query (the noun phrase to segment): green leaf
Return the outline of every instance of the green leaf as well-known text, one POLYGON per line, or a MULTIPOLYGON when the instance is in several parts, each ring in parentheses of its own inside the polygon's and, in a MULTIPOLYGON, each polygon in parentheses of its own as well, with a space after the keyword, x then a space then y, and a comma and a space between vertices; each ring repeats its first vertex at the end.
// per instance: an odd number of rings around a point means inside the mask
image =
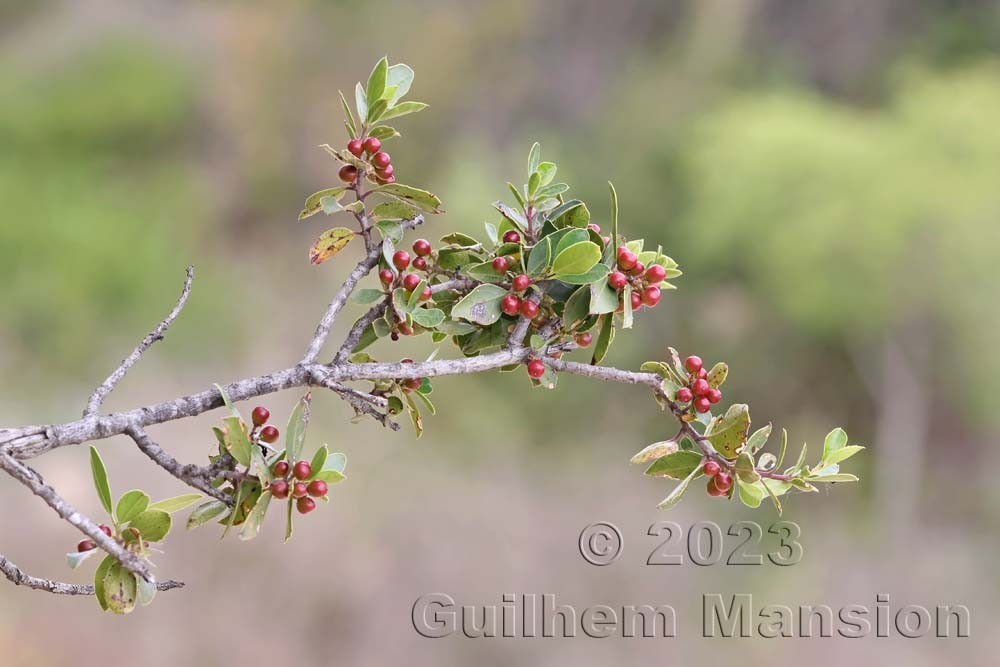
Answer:
MULTIPOLYGON (((369 130, 368 135, 376 138, 382 141, 401 136, 401 134, 394 128, 387 126, 378 126, 369 130)), ((383 114, 384 119, 385 114, 383 114)))
POLYGON ((545 237, 534 246, 529 253, 526 265, 526 270, 529 276, 535 277, 543 274, 549 265, 552 259, 552 243, 550 237, 545 237))
POLYGON ((156 596, 157 588, 155 583, 148 582, 140 577, 135 577, 137 585, 137 597, 139 604, 146 606, 150 604, 156 596))
POLYGON ((330 455, 326 463, 326 469, 336 471, 342 473, 346 470, 347 458, 345 454, 337 452, 330 455))
POLYGON ((303 450, 311 411, 311 393, 307 392, 297 403, 290 416, 286 430, 286 444, 287 460, 292 462, 299 461, 303 450))
POLYGON ((371 191, 402 199, 407 203, 412 204, 426 211, 433 213, 439 213, 443 212, 440 208, 442 202, 437 196, 427 191, 410 186, 397 183, 390 183, 378 187, 371 191))
POLYGON ((661 457, 655 461, 646 469, 645 474, 649 476, 662 476, 682 480, 688 476, 702 465, 703 457, 700 453, 689 451, 676 451, 661 457))
POLYGON ((758 508, 767 494, 767 492, 763 487, 753 483, 747 483, 739 479, 737 481, 739 499, 747 506, 753 508, 758 508))
POLYGON ((419 112, 427 108, 429 104, 413 101, 400 103, 389 109, 381 115, 380 120, 388 120, 405 115, 419 112))
MULTIPOLYGON (((374 106, 374 102, 380 99, 385 91, 387 79, 388 67, 387 57, 383 57, 375 65, 367 81, 366 94, 366 99, 371 106, 374 106)), ((370 113, 365 116, 370 116, 370 113)))
POLYGON ((185 509, 201 499, 203 497, 199 494, 185 494, 178 496, 165 499, 149 505, 147 509, 164 511, 168 513, 173 513, 185 509))
POLYGON ((388 107, 388 101, 384 99, 380 99, 370 104, 368 111, 367 123, 374 123, 384 119, 385 113, 388 107))
POLYGON ((96 490, 102 505, 108 514, 114 519, 115 515, 112 508, 112 495, 106 469, 102 459, 96 447, 90 446, 90 457, 92 476, 96 490))
POLYGON ((540 143, 534 142, 529 152, 528 165, 528 170, 527 172, 529 175, 535 173, 539 165, 540 159, 540 143))
POLYGON ((745 443, 750 423, 748 406, 744 404, 733 404, 724 416, 716 417, 709 425, 705 434, 715 449, 727 459, 735 459, 745 443))
POLYGON ((339 97, 342 104, 346 122, 349 132, 351 138, 357 138, 358 131, 357 130, 357 125, 354 116, 342 91, 338 91, 339 97))
POLYGON ((610 267, 616 260, 616 250, 619 238, 618 211, 618 196, 613 183, 609 181, 611 200, 612 229, 611 242, 609 245, 611 252, 607 263, 610 267))
POLYGON ((596 343, 591 363, 595 365, 600 363, 606 355, 614 338, 614 331, 613 316, 609 314, 605 314, 600 317, 600 329, 596 343))
POLYGON ((728 374, 728 365, 724 363, 720 362, 715 364, 707 376, 707 381, 712 388, 719 388, 725 381, 728 374))
POLYGON ((751 484, 757 481, 760 477, 756 471, 754 461, 750 454, 745 450, 736 457, 735 469, 738 479, 746 483, 751 484))
POLYGON ((849 458, 859 452, 866 448, 862 446, 852 445, 843 447, 835 451, 823 459, 823 463, 826 465, 830 465, 837 464, 849 458))
POLYGON ((478 286, 461 300, 453 306, 451 314, 452 318, 462 318, 483 325, 488 325, 497 321, 501 317, 500 301, 509 292, 500 286, 491 284, 483 284, 478 286))
POLYGON ((372 211, 372 216, 379 218, 410 220, 416 217, 417 211, 412 207, 404 202, 396 201, 388 201, 377 204, 372 211))
POLYGON ((403 238, 404 234, 403 228, 400 222, 396 220, 379 220, 375 222, 375 226, 378 230, 384 239, 387 239, 395 244, 400 242, 403 238))
POLYGON ((842 473, 814 476, 812 476, 808 479, 813 482, 854 482, 858 481, 858 477, 852 474, 842 473))
POLYGON ((150 502, 150 497, 145 493, 139 490, 131 490, 122 495, 117 504, 116 511, 117 520, 122 524, 127 523, 147 509, 150 502))
POLYGON ((527 187, 527 195, 529 200, 534 200, 537 191, 540 185, 541 180, 540 176, 536 171, 529 176, 527 187))
POLYGON ((363 288, 355 291, 352 295, 351 300, 358 305, 369 305, 382 299, 385 295, 381 290, 368 288, 363 288))
POLYGON ((396 86, 395 94, 390 99, 390 105, 394 104, 408 93, 414 79, 414 70, 404 63, 393 65, 387 69, 386 86, 396 86))
POLYGON ((557 172, 557 165, 551 162, 541 162, 535 170, 540 175, 540 185, 545 186, 552 182, 557 172))
POLYGON ((780 468, 784 460, 787 450, 787 443, 788 439, 787 434, 787 430, 783 428, 782 431, 782 440, 779 452, 775 466, 775 469, 780 468))
POLYGON ((572 295, 567 299, 563 315, 563 321, 567 330, 572 331, 585 320, 589 317, 590 288, 586 286, 582 286, 574 291, 572 295))
POLYGON ((105 594, 104 583, 106 577, 112 565, 118 562, 113 556, 107 555, 97 568, 94 577, 94 583, 95 595, 102 610, 108 610, 108 606, 105 594))
POLYGON ((311 247, 309 253, 309 260, 311 264, 318 265, 334 256, 346 247, 355 236, 355 232, 345 227, 339 227, 324 232, 311 247))
POLYGON ((747 447, 751 452, 756 451, 764 447, 770 435, 773 426, 770 423, 756 431, 750 436, 747 442, 747 447))
POLYGON ((340 472, 336 470, 327 469, 315 474, 314 479, 322 480, 330 484, 334 484, 342 481, 347 478, 340 472))
POLYGON ((171 529, 172 521, 170 514, 161 510, 146 510, 133 518, 129 523, 130 528, 134 528, 140 532, 144 541, 154 542, 158 542, 165 538, 171 529))
POLYGON ((635 464, 646 463, 677 452, 679 446, 677 441, 673 440, 668 440, 655 443, 649 445, 633 456, 630 460, 630 464, 635 464))
POLYGON ((310 478, 315 480, 315 475, 323 469, 329 454, 328 446, 324 444, 323 446, 317 449, 311 460, 310 465, 314 475, 310 478))
POLYGON ((264 492, 255 504, 243 523, 238 535, 240 540, 247 541, 257 537, 261 526, 265 518, 272 496, 270 492, 264 492))
POLYGON ((306 199, 303 210, 299 214, 298 219, 302 220, 311 216, 319 212, 324 209, 322 200, 329 198, 337 202, 346 190, 346 186, 323 189, 311 195, 306 199))
POLYGON ((841 428, 835 428, 827 434, 824 443, 822 458, 823 461, 828 461, 830 456, 835 452, 847 445, 848 437, 845 431, 841 428))
POLYGON ((622 323, 623 329, 631 329, 633 324, 634 316, 631 297, 632 291, 631 284, 626 284, 622 293, 623 314, 622 323))
POLYGON ((415 431, 416 437, 418 439, 422 436, 423 430, 423 422, 418 408, 413 399, 411 394, 404 394, 404 399, 407 405, 410 418, 415 431))
POLYGON ((66 554, 67 558, 67 565, 72 569, 76 569, 85 561, 97 553, 105 553, 96 548, 83 552, 74 551, 66 554))
POLYGON ((700 466, 692 470, 690 474, 679 483, 664 500, 659 503, 658 507, 661 509, 669 509, 676 505, 681 500, 683 495, 689 486, 690 482, 702 475, 700 466))
POLYGON ((225 503, 218 500, 210 500, 196 508, 188 518, 186 525, 187 530, 203 525, 220 515, 228 509, 225 503))
POLYGON ((445 320, 445 314, 442 310, 435 308, 419 308, 411 311, 411 316, 416 323, 426 328, 431 329, 440 325, 445 320))
POLYGON ((227 451, 242 465, 247 466, 250 464, 252 446, 245 430, 245 426, 242 420, 237 417, 229 417, 222 420, 225 426, 224 440, 227 451))
POLYGON ((601 259, 601 250, 595 243, 588 241, 576 243, 566 248, 557 254, 553 262, 552 269, 557 278, 579 274, 583 274, 591 270, 601 259))
POLYGON ((607 277, 594 281, 590 286, 590 295, 589 312, 595 315, 612 313, 617 309, 619 302, 619 292, 608 285, 607 277))
POLYGON ((360 82, 357 82, 355 90, 355 100, 359 119, 366 119, 368 116, 368 109, 366 93, 360 82))
POLYGON ((102 581, 102 590, 108 610, 115 614, 122 615, 130 613, 135 607, 137 594, 136 579, 134 575, 123 567, 118 561, 113 561, 106 571, 102 581))

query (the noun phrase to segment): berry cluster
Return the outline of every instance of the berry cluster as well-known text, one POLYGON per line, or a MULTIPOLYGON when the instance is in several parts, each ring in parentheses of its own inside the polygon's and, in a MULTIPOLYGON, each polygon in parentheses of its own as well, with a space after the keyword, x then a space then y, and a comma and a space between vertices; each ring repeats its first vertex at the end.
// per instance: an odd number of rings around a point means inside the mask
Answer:
MULTIPOLYGON (((415 271, 428 272, 430 267, 427 259, 433 251, 430 243, 425 239, 417 239, 412 246, 414 257, 404 250, 396 250, 391 258, 392 264, 398 272, 398 275, 388 268, 379 271, 379 280, 386 289, 390 290, 396 286, 403 286, 408 296, 425 280, 429 280, 431 275, 422 276, 415 272, 403 273, 412 267, 415 271)), ((405 322, 398 322, 391 333, 391 340, 397 341, 400 335, 410 335, 414 333, 412 327, 405 322)), ((432 298, 433 292, 430 286, 426 285, 421 292, 420 302, 429 302, 432 298)))
POLYGON ((709 411, 712 405, 720 402, 722 398, 721 390, 710 385, 707 378, 708 374, 700 357, 692 355, 685 359, 684 366, 688 373, 688 384, 677 390, 676 397, 677 402, 685 404, 690 403, 697 413, 704 413, 709 411))
POLYGON ((709 479, 707 486, 707 491, 710 496, 717 497, 727 496, 733 484, 732 476, 727 472, 723 470, 719 463, 713 460, 708 460, 703 467, 703 472, 709 479))
POLYGON ((251 440, 257 442, 258 440, 270 444, 274 443, 278 440, 280 433, 278 429, 272 425, 266 425, 270 415, 269 411, 263 406, 256 406, 251 413, 251 417, 253 424, 253 429, 250 435, 251 440))
MULTIPOLYGON (((356 157, 362 159, 366 158, 374 168, 376 181, 381 184, 393 183, 396 181, 390 155, 381 150, 381 142, 378 138, 369 136, 363 139, 358 138, 350 140, 347 145, 347 150, 356 157)), ((344 165, 339 171, 339 178, 345 183, 354 184, 358 176, 358 169, 353 165, 344 165)))
MULTIPOLYGON (((642 306, 653 307, 657 305, 661 298, 661 289, 659 285, 666 279, 666 269, 657 263, 647 267, 637 259, 636 254, 623 245, 617 250, 617 262, 618 270, 611 272, 608 278, 608 284, 614 289, 620 292, 628 285, 632 286, 631 297, 631 306, 633 311, 640 309, 642 306)), ((619 307, 619 312, 624 311, 624 302, 619 307)))
POLYGON ((296 508, 300 514, 308 514, 316 508, 316 502, 312 498, 326 498, 328 491, 328 483, 322 480, 315 480, 309 481, 313 474, 312 466, 307 461, 299 461, 291 465, 286 461, 282 460, 275 463, 271 469, 276 479, 270 483, 270 492, 274 498, 280 500, 287 499, 290 495, 296 499, 296 508))

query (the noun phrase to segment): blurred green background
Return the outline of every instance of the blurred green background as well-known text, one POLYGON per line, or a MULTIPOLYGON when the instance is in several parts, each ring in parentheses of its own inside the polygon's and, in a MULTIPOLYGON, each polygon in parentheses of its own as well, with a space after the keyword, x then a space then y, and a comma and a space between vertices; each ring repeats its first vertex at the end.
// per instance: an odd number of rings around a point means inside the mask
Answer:
MULTIPOLYGON (((620 336, 607 362, 627 368, 664 355, 667 345, 731 364, 726 400, 749 401, 754 422, 788 427, 792 443, 817 443, 836 424, 869 450, 849 463, 863 483, 788 500, 786 518, 802 523, 805 559, 792 568, 651 567, 644 562, 658 541, 645 533, 654 520, 774 521, 770 508, 751 513, 694 493, 668 517, 654 508, 669 487, 626 465, 635 450, 673 433, 670 422, 639 389, 565 377, 556 392, 531 391, 522 373, 436 381, 438 413, 422 440, 348 422, 351 411, 331 395, 317 395, 313 438, 349 455, 349 479, 283 548, 277 517, 254 544, 219 543, 210 528, 170 539, 159 573, 190 583, 124 620, 100 614, 92 600, 53 597, 0 583, 0 651, 5 665, 226 665, 284 655, 347 664, 597 664, 657 659, 839 664, 851 661, 992 664, 983 635, 998 624, 998 433, 997 293, 1000 288, 1000 8, 985 0, 815 0, 400 2, 176 3, 8 0, 0 5, 0 312, 0 423, 11 426, 73 419, 93 387, 174 303, 188 262, 198 267, 193 299, 178 323, 108 402, 115 410, 294 364, 352 257, 311 268, 305 254, 326 220, 295 221, 304 197, 336 180, 336 166, 316 145, 344 143, 337 89, 350 90, 382 54, 417 70, 411 97, 432 107, 397 124, 404 136, 389 143, 399 181, 434 190, 449 210, 420 233, 433 239, 455 229, 479 234, 507 180, 522 182, 526 150, 535 139, 601 223, 607 223, 606 180, 619 188, 624 233, 661 242, 685 271, 677 290, 620 336), (498 604, 503 592, 551 593, 576 605, 671 603, 679 614, 679 637, 671 640, 420 640, 409 623, 414 599, 438 590, 468 604, 498 604), (898 605, 962 603, 972 610, 972 639, 702 640, 698 597, 704 592, 753 592, 764 603, 874 606, 875 593, 890 593, 898 605), (622 527, 626 551, 611 568, 589 567, 575 550, 580 528, 601 519, 622 527)), ((86 581, 63 564, 79 535, 18 486, 0 483, 0 551, 38 576, 86 581)), ((181 488, 120 438, 102 444, 117 492, 137 485, 167 495, 181 488)), ((66 448, 37 461, 42 473, 84 512, 97 512, 83 448, 66 448)), ((211 443, 209 416, 155 429, 155 436, 183 460, 201 461, 211 443)), ((427 354, 429 339, 382 348, 385 358, 427 354)), ((287 414, 295 394, 267 399, 273 414, 287 414)))

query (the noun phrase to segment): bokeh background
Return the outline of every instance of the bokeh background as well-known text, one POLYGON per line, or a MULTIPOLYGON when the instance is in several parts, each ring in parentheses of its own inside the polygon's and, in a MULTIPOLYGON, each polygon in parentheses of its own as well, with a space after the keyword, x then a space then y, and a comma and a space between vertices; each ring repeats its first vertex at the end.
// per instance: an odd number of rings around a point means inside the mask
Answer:
MULTIPOLYGON (((347 453, 349 478, 285 547, 276 515, 255 543, 221 542, 211 527, 170 538, 158 572, 190 584, 124 619, 100 614, 93 600, 55 597, 0 583, 0 663, 7 665, 222 665, 301 658, 313 664, 558 665, 737 659, 750 664, 859 662, 996 664, 986 638, 1000 620, 997 570, 1000 358, 996 350, 1000 280, 1000 9, 989 0, 844 0, 834 1, 704 0, 198 3, 7 0, 0 4, 0 423, 11 425, 72 420, 91 389, 173 304, 188 262, 198 267, 193 300, 166 340, 149 353, 107 405, 126 409, 294 363, 352 257, 311 268, 305 251, 327 221, 294 219, 305 196, 335 181, 336 166, 316 145, 345 142, 336 90, 350 90, 383 53, 418 72, 411 96, 432 108, 396 123, 405 136, 389 144, 400 181, 433 189, 449 209, 421 232, 434 239, 448 229, 479 233, 506 181, 522 182, 526 150, 535 139, 601 223, 607 220, 606 179, 616 181, 626 234, 660 241, 685 271, 679 287, 617 342, 607 362, 627 368, 664 355, 667 344, 731 366, 726 399, 749 401, 756 425, 772 421, 815 448, 836 424, 869 449, 848 464, 864 481, 787 501, 785 517, 803 525, 804 561, 793 567, 651 567, 644 562, 659 540, 645 534, 653 521, 775 521, 767 506, 755 513, 693 493, 668 516, 654 509, 669 486, 626 465, 633 452, 674 432, 645 391, 566 377, 555 392, 531 391, 522 373, 438 380, 434 397, 441 408, 421 440, 349 421, 351 411, 333 396, 317 394, 311 440, 347 453), (447 592, 463 604, 499 604, 502 593, 551 593, 576 606, 671 603, 679 613, 677 639, 420 639, 409 624, 413 601, 428 592, 447 592), (973 613, 971 639, 703 639, 699 604, 702 592, 752 592, 759 604, 875 605, 875 593, 889 593, 895 605, 965 603, 973 613), (626 536, 623 556, 606 569, 583 563, 575 543, 583 525, 613 520, 626 536)), ((69 573, 63 560, 80 536, 11 480, 0 481, 0 551, 36 575, 85 582, 92 568, 69 573)), ((116 493, 136 486, 170 496, 183 489, 121 438, 101 443, 116 493)), ((98 513, 83 447, 60 449, 35 463, 82 511, 98 513)), ((154 435, 182 460, 203 461, 215 414, 155 429, 154 435)), ((384 358, 424 355, 428 339, 381 348, 384 358)), ((287 415, 295 392, 266 399, 274 415, 287 415)))

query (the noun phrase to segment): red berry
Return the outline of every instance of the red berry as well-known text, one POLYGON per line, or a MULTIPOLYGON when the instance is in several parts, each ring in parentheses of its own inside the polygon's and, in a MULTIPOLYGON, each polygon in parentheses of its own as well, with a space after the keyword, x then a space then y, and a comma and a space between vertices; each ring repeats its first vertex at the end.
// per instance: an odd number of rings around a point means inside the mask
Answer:
POLYGON ((429 287, 425 287, 420 296, 420 301, 424 301, 424 302, 428 301, 432 298, 433 294, 431 287, 427 286, 429 287))
POLYGON ((635 311, 640 309, 642 305, 642 298, 638 292, 632 292, 630 300, 631 302, 632 310, 635 311))
POLYGON ((273 443, 277 441, 279 437, 279 430, 275 427, 270 425, 263 428, 260 433, 260 439, 267 443, 273 443))
POLYGON ((516 295, 508 294, 501 301, 501 308, 504 313, 512 316, 518 314, 520 307, 520 300, 516 295))
POLYGON ((307 496, 307 485, 303 482, 296 482, 292 487, 292 495, 296 498, 301 498, 307 496))
POLYGON ((317 498, 321 498, 327 495, 328 491, 328 483, 322 480, 313 480, 308 486, 307 490, 309 495, 317 498))
POLYGON ((387 269, 384 269, 379 272, 379 280, 384 284, 382 285, 388 286, 392 284, 395 278, 395 274, 391 270, 387 269))
POLYGON ((521 274, 515 277, 512 282, 512 286, 514 290, 518 292, 522 292, 528 288, 532 283, 531 279, 526 275, 521 274))
POLYGON ((81 553, 85 552, 90 551, 97 548, 96 543, 92 540, 88 539, 84 539, 78 543, 77 550, 81 553))
POLYGON ((693 355, 686 358, 684 364, 685 368, 691 373, 696 373, 702 369, 703 365, 702 358, 693 355))
POLYGON ((393 331, 390 333, 390 337, 393 342, 395 342, 399 340, 399 334, 397 331, 393 331))
POLYGON ((710 478, 707 484, 707 491, 710 496, 715 497, 721 497, 727 494, 726 492, 719 489, 717 485, 717 476, 710 478))
POLYGON ((380 150, 381 146, 381 142, 378 138, 374 137, 369 137, 364 140, 363 145, 364 151, 370 154, 376 153, 380 150))
POLYGON ((584 332, 577 335, 575 339, 576 344, 581 348, 585 348, 589 347, 592 343, 592 335, 588 332, 584 332))
POLYGON ((722 392, 716 388, 711 388, 706 396, 712 404, 716 404, 720 402, 722 398, 722 392))
POLYGON ((721 467, 718 462, 713 460, 709 460, 704 464, 703 469, 704 474, 709 477, 713 477, 721 471, 721 467))
POLYGON ((403 278, 402 284, 404 288, 408 291, 412 292, 419 284, 421 282, 421 278, 417 274, 411 273, 407 273, 403 278))
POLYGON ((705 397, 701 397, 696 399, 694 403, 695 410, 699 413, 704 413, 709 411, 711 407, 710 401, 705 397))
POLYGON ((426 270, 428 265, 426 259, 418 256, 412 260, 412 267, 417 270, 426 270))
POLYGON ((393 177, 394 173, 394 167, 390 164, 384 168, 376 170, 377 176, 383 180, 393 177))
POLYGON ((707 369, 703 368, 697 372, 696 377, 702 379, 707 379, 708 372, 707 369))
POLYGON ((711 388, 707 381, 704 379, 698 378, 692 384, 691 389, 696 396, 703 397, 707 396, 711 388))
POLYGON ((415 361, 411 358, 405 358, 400 360, 400 363, 409 364, 415 363, 413 362, 415 361))
POLYGON ((399 271, 403 271, 409 266, 410 260, 409 254, 405 251, 401 250, 397 250, 392 257, 392 263, 399 271))
POLYGON ((305 461, 300 461, 294 464, 292 471, 295 478, 301 480, 307 480, 312 474, 311 464, 305 461))
POLYGON ((503 274, 507 272, 509 265, 509 261, 506 257, 500 256, 493 259, 492 264, 493 269, 498 273, 503 274))
POLYGON ((372 163, 379 169, 384 169, 389 166, 391 162, 391 158, 389 154, 380 150, 379 152, 376 152, 372 158, 372 163))
POLYGON ((417 239, 413 244, 412 248, 415 254, 419 257, 423 257, 429 255, 432 251, 432 246, 426 239, 417 239))
POLYGON ((346 183, 353 183, 357 179, 358 171, 356 167, 352 165, 345 165, 339 170, 338 175, 341 180, 346 183))
POLYGON ((610 242, 611 240, 610 236, 604 236, 602 237, 603 245, 607 246, 610 242))
POLYGON ((629 270, 629 274, 633 276, 638 276, 643 274, 645 270, 645 265, 641 262, 637 261, 635 265, 629 270))
POLYGON ((661 291, 659 287, 655 286, 647 286, 642 293, 642 302, 646 305, 650 307, 657 305, 661 298, 661 291))
POLYGON ((601 227, 595 223, 591 223, 587 225, 588 229, 593 231, 598 234, 602 233, 601 232, 601 227))
POLYGON ((520 314, 529 319, 535 318, 539 312, 539 305, 529 300, 523 300, 520 305, 520 314))
POLYGON ((676 400, 679 402, 686 403, 692 400, 693 394, 691 390, 687 387, 683 387, 677 390, 676 396, 676 400))
POLYGON ((613 271, 609 276, 608 283, 614 290, 622 290, 627 283, 627 278, 625 274, 618 271, 613 271))
POLYGON ((280 478, 285 478, 288 474, 290 469, 289 462, 282 460, 274 464, 273 471, 276 476, 280 478))
POLYGON ((289 492, 289 484, 284 480, 280 479, 271 483, 270 490, 272 497, 279 500, 288 498, 289 492))
POLYGON ((296 508, 299 513, 305 515, 311 513, 316 507, 316 503, 312 498, 306 497, 301 497, 296 502, 296 508))
POLYGON ((109 537, 113 536, 112 535, 112 529, 108 526, 104 524, 99 524, 99 529, 103 532, 109 537))
POLYGON ((253 410, 251 415, 254 426, 263 426, 268 420, 270 415, 268 410, 262 406, 256 406, 253 410))
POLYGON ((717 474, 714 478, 717 486, 723 493, 728 492, 732 485, 732 478, 729 473, 722 471, 717 474))
POLYGON ((361 157, 363 153, 363 143, 361 139, 352 139, 347 143, 347 148, 350 153, 356 157, 361 157))
POLYGON ((407 336, 412 335, 413 331, 409 324, 405 322, 400 322, 397 327, 400 334, 407 336))
POLYGON ((381 179, 383 183, 384 184, 396 183, 396 178, 393 176, 388 176, 388 177, 381 179))
POLYGON ((617 258, 618 266, 623 270, 627 271, 632 269, 636 265, 637 259, 636 254, 624 247, 625 246, 619 248, 617 258))
POLYGON ((510 230, 505 232, 501 240, 505 243, 520 243, 521 237, 518 231, 510 230))
POLYGON ((545 371, 545 365, 541 360, 535 359, 529 362, 527 366, 527 372, 531 378, 538 379, 544 375, 545 371))
POLYGON ((666 269, 660 265, 652 265, 646 270, 645 277, 646 281, 651 284, 659 284, 666 278, 666 269))
POLYGON ((407 389, 412 391, 420 389, 423 383, 421 378, 408 378, 403 381, 403 386, 407 389))

